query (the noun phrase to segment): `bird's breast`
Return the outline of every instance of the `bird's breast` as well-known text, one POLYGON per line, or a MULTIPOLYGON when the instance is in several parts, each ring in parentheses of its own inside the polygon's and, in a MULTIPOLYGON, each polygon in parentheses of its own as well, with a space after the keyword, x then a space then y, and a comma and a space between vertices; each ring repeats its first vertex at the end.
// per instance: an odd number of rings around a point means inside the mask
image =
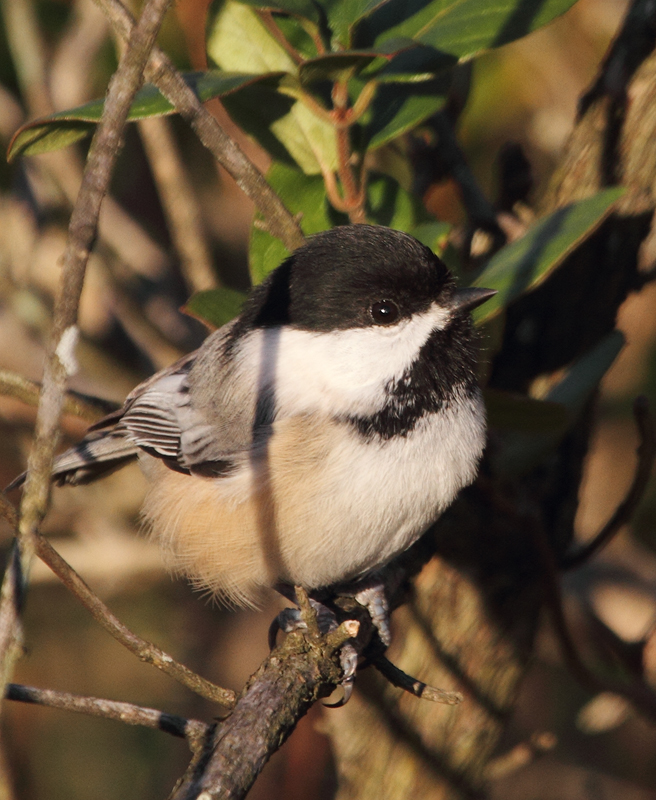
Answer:
POLYGON ((424 416, 409 434, 385 440, 362 437, 353 425, 309 413, 275 421, 269 439, 243 459, 238 469, 227 477, 209 479, 172 472, 160 463, 152 464, 153 482, 143 511, 151 529, 163 541, 171 566, 230 602, 246 604, 256 601, 258 589, 281 580, 314 589, 352 578, 381 566, 408 547, 452 501, 459 490, 473 480, 484 443, 484 416, 479 395, 460 398, 438 413, 424 416))

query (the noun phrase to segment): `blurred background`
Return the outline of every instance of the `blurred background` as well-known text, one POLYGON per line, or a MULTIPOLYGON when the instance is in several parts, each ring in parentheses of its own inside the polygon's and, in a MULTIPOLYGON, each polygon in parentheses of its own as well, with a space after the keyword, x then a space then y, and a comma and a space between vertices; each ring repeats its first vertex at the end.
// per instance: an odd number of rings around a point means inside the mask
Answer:
MULTIPOLYGON (((129 125, 89 268, 80 311, 79 373, 71 381, 77 391, 119 402, 135 384, 201 343, 206 328, 180 310, 192 291, 218 285, 248 289, 247 244, 253 207, 179 119, 168 123, 191 193, 190 206, 198 224, 196 270, 170 232, 163 171, 177 169, 166 157, 167 132, 156 125, 129 125)), ((127 626, 215 682, 238 690, 267 653, 266 629, 279 607, 276 598, 261 612, 224 611, 165 572, 156 546, 141 535, 138 513, 145 485, 137 467, 129 467, 93 486, 55 490, 45 530, 58 549, 127 626)), ((580 94, 588 87, 627 7, 625 0, 580 0, 571 11, 544 30, 476 60, 471 94, 459 128, 460 141, 485 192, 495 197, 499 151, 509 142, 520 143, 533 171, 532 203, 540 196, 573 123, 580 94)), ((541 731, 552 735, 555 746, 545 756, 492 783, 492 797, 509 800, 656 799, 656 730, 619 699, 586 693, 564 669, 553 637, 546 623, 501 753, 541 731)), ((17 800, 160 798, 166 796, 189 759, 185 743, 157 732, 46 708, 7 703, 1 734, 17 800)), ((58 152, 0 164, 0 368, 39 381, 70 212, 80 180, 86 143, 58 152)), ((102 96, 116 63, 115 44, 103 16, 91 0, 0 0, 0 138, 4 149, 23 122, 102 96)), ((218 710, 131 656, 101 629, 40 562, 34 567, 26 611, 26 651, 14 680, 26 684, 127 701, 209 721, 218 710)), ((588 459, 576 529, 582 541, 593 535, 610 516, 631 481, 637 441, 631 416, 632 399, 643 392, 656 408, 656 285, 627 300, 618 321, 629 342, 604 383, 594 444, 588 459)), ((633 522, 592 564, 565 579, 566 604, 576 639, 583 639, 585 610, 589 607, 628 644, 646 638, 656 625, 656 492, 652 486, 633 522)), ((328 741, 322 734, 322 715, 340 712, 315 708, 267 767, 252 792, 251 798, 329 798, 335 786, 328 741)), ((159 38, 180 69, 204 69, 204 21, 209 0, 177 0, 159 38)), ((34 408, 16 399, 0 395, 0 486, 24 469, 35 417, 34 408)), ((454 187, 445 182, 427 189, 425 204, 441 218, 457 221, 463 217, 454 187)), ((267 158, 230 123, 217 100, 210 106, 262 169, 267 158)), ((86 424, 71 416, 64 418, 64 447, 83 434, 86 424)), ((12 531, 0 521, 0 547, 6 553, 12 531)))

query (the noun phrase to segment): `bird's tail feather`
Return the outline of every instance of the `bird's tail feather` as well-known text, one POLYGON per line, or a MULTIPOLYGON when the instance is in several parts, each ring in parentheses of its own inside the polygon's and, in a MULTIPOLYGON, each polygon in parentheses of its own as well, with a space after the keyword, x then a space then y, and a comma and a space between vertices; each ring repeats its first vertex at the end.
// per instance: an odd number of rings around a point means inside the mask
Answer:
MULTIPOLYGON (((68 484, 73 485, 88 483, 121 467, 138 457, 139 448, 125 436, 124 432, 111 429, 88 434, 79 444, 60 455, 54 462, 52 481, 58 485, 68 484)), ((8 491, 22 486, 26 476, 25 472, 14 480, 4 491, 8 491)))

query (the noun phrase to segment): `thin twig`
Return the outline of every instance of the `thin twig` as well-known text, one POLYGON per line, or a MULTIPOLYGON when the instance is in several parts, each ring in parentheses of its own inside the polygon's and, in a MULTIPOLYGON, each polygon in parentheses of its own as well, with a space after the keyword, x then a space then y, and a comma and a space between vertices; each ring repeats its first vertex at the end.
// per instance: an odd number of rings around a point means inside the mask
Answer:
POLYGON ((301 614, 302 619, 306 625, 309 635, 315 638, 320 636, 319 624, 316 610, 312 606, 307 592, 302 586, 295 586, 294 589, 297 601, 301 614))
POLYGON ((26 102, 32 113, 37 116, 52 114, 53 108, 47 81, 46 50, 39 35, 35 9, 31 0, 2 0, 1 4, 7 37, 14 67, 26 102))
POLYGON ((133 633, 121 622, 93 592, 78 574, 57 552, 42 535, 35 536, 37 554, 59 578, 69 590, 90 612, 96 621, 100 623, 112 636, 141 660, 155 666, 166 674, 201 696, 225 707, 233 707, 236 697, 235 693, 211 683, 176 661, 169 655, 156 646, 133 633))
POLYGON ((430 686, 407 674, 391 662, 384 656, 380 656, 372 661, 373 666, 393 685, 419 698, 442 704, 453 705, 458 705, 465 699, 460 692, 443 690, 430 686))
MULTIPOLYGON (((103 416, 113 411, 117 407, 115 403, 72 391, 66 391, 63 406, 63 412, 77 417, 91 423, 97 421, 103 416)), ((0 396, 14 397, 31 406, 38 406, 41 385, 8 370, 0 370, 0 396)))
MULTIPOLYGON (((52 77, 43 56, 49 49, 40 31, 37 18, 32 4, 26 0, 2 0, 6 31, 22 93, 31 117, 48 116, 55 111, 50 84, 52 77)), ((168 258, 164 252, 135 220, 127 214, 109 194, 104 200, 103 212, 99 221, 99 236, 116 254, 138 274, 153 278, 161 274, 168 264, 168 258)), ((72 209, 75 205, 82 180, 83 168, 77 153, 70 149, 41 154, 38 160, 33 160, 26 174, 29 180, 31 172, 45 170, 57 185, 72 209)))
MULTIPOLYGON (((226 133, 215 118, 205 109, 168 58, 160 49, 154 48, 145 75, 175 107, 178 112, 189 122, 201 141, 233 178, 241 189, 254 203, 263 216, 270 233, 280 239, 290 252, 303 245, 304 237, 295 219, 287 209, 260 172, 231 137, 226 133)), ((129 35, 134 24, 134 18, 119 0, 94 0, 106 14, 116 32, 125 40, 129 35)))
POLYGON ((90 250, 96 235, 99 211, 121 143, 121 135, 132 100, 142 80, 143 70, 165 13, 172 0, 147 0, 124 55, 111 81, 101 120, 93 138, 79 195, 70 221, 67 245, 64 255, 60 290, 55 304, 49 356, 45 366, 43 386, 36 420, 35 443, 30 455, 16 543, 3 584, 0 601, 0 661, 5 682, 12 669, 21 637, 19 617, 22 599, 35 549, 35 538, 48 505, 52 465, 56 446, 67 378, 75 369, 74 354, 78 331, 76 324, 78 306, 90 250))
POLYGON ((212 265, 212 260, 203 230, 200 209, 192 186, 180 157, 169 120, 165 118, 152 118, 138 123, 141 137, 169 226, 171 236, 179 257, 182 274, 190 293, 214 288, 218 283, 212 265))
POLYGON ((130 725, 138 725, 160 730, 188 741, 191 749, 195 752, 199 744, 209 731, 211 726, 199 720, 189 719, 155 709, 140 706, 130 703, 79 695, 71 693, 10 683, 6 686, 5 695, 6 699, 66 710, 120 721, 130 725))
POLYGON ((579 567, 605 546, 632 517, 644 494, 650 477, 656 455, 656 433, 647 398, 642 396, 634 400, 633 411, 640 439, 637 451, 637 462, 633 481, 624 499, 620 504, 611 518, 596 536, 573 552, 564 557, 561 565, 563 569, 571 569, 579 567))
MULTIPOLYGON (((199 761, 189 769, 174 791, 171 800, 190 800, 194 798, 233 800, 245 797, 253 782, 271 756, 285 740, 300 719, 318 699, 328 696, 340 681, 342 673, 330 635, 317 639, 294 631, 287 636, 279 647, 275 648, 250 679, 241 694, 232 714, 220 724, 199 761)), ((342 630, 347 639, 348 630, 342 630)))

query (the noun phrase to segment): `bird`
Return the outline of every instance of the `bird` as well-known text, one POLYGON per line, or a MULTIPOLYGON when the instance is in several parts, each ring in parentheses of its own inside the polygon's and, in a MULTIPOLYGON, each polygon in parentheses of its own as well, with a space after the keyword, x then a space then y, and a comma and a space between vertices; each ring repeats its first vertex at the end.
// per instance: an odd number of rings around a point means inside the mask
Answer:
POLYGON ((469 312, 495 293, 490 289, 458 288, 447 266, 429 248, 408 234, 379 225, 342 225, 310 237, 250 293, 239 316, 209 335, 199 349, 141 383, 128 395, 123 406, 91 427, 81 442, 55 459, 53 481, 62 486, 89 483, 137 459, 149 484, 142 512, 146 527, 161 544, 168 566, 229 605, 257 606, 268 587, 301 586, 309 592, 368 578, 413 544, 453 501, 460 490, 474 480, 486 440, 485 408, 477 378, 478 341, 469 312))

